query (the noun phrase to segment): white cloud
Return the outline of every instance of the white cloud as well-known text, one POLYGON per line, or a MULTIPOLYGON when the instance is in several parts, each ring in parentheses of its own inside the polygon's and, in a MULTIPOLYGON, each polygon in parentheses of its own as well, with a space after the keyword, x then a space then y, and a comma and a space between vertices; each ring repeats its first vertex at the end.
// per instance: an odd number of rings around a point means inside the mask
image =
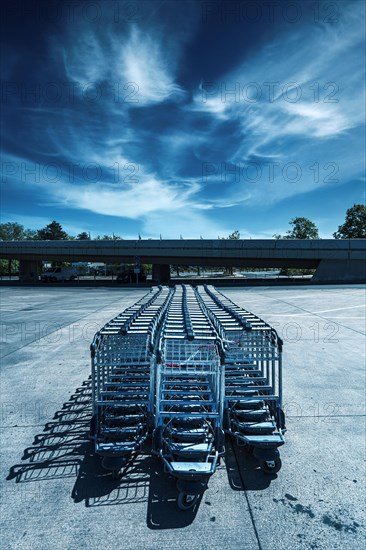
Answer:
POLYGON ((216 151, 220 125, 228 120, 239 123, 239 133, 236 150, 223 147, 221 155, 217 154, 217 163, 230 163, 244 167, 255 159, 264 175, 265 169, 260 163, 278 162, 277 175, 271 179, 263 177, 257 184, 243 179, 238 183, 234 182, 226 187, 225 196, 221 196, 223 206, 229 203, 239 204, 247 192, 247 204, 272 203, 322 187, 330 187, 359 176, 363 169, 363 140, 360 136, 365 117, 365 91, 363 59, 359 52, 363 47, 364 35, 364 8, 357 2, 348 8, 340 9, 340 18, 337 25, 306 25, 282 35, 244 63, 212 83, 206 93, 202 93, 202 84, 198 89, 189 108, 193 111, 203 111, 211 116, 216 129, 214 138, 211 137, 211 127, 205 134, 207 141, 206 148, 216 151), (282 172, 288 163, 297 163, 302 171, 300 180, 295 182, 283 178, 282 172), (248 101, 248 83, 254 83, 260 92, 257 101, 248 101), (239 94, 236 101, 228 101, 222 90, 233 90, 239 86, 239 94), (337 165, 337 177, 327 177, 331 171, 328 163, 337 165), (311 169, 316 163, 323 171, 317 179, 311 169))
MULTIPOLYGON (((223 236, 232 232, 233 228, 217 221, 216 210, 226 208, 226 218, 230 221, 230 208, 244 203, 248 206, 273 203, 326 185, 333 186, 324 178, 330 173, 323 169, 327 162, 338 162, 340 181, 357 177, 362 167, 362 143, 357 132, 364 119, 363 57, 358 53, 363 30, 361 15, 357 16, 357 5, 353 3, 350 12, 345 11, 338 25, 294 27, 288 35, 283 35, 226 75, 207 94, 199 85, 189 106, 182 101, 185 92, 175 83, 183 42, 182 34, 176 39, 171 30, 167 38, 159 24, 145 30, 139 22, 118 32, 111 27, 88 26, 75 33, 75 27, 61 46, 55 46, 55 53, 62 51, 67 77, 83 86, 91 82, 126 84, 130 81, 138 86, 137 101, 118 104, 109 96, 92 105, 68 106, 57 114, 57 121, 46 129, 52 154, 42 150, 41 155, 59 155, 60 161, 78 164, 97 163, 108 176, 117 162, 120 168, 131 162, 138 166, 138 182, 132 185, 107 183, 107 176, 94 185, 80 179, 76 184, 64 179, 57 185, 37 184, 36 189, 41 199, 75 209, 82 209, 99 214, 142 221, 145 233, 152 236, 182 234, 187 238, 223 236), (274 181, 261 181, 257 184, 240 181, 210 188, 210 183, 203 185, 201 172, 193 179, 190 159, 198 169, 203 161, 246 165, 252 158, 280 163, 280 167, 274 181), (158 105, 169 101, 175 102, 175 115, 164 121, 164 129, 154 134, 148 124, 144 129, 138 116, 133 119, 130 109, 158 105), (259 101, 246 101, 242 93, 238 102, 225 101, 221 95, 221 82, 228 91, 238 83, 241 89, 254 81, 263 93, 259 101), (284 165, 293 162, 301 165, 303 176, 297 183, 282 180, 281 173, 284 165), (290 82, 294 83, 288 95, 301 88, 301 97, 295 103, 282 95, 290 82), (336 103, 325 102, 332 89, 327 83, 336 83, 336 103), (316 182, 310 168, 318 162, 323 180, 316 182), (276 82, 274 97, 270 100, 265 82, 276 82), (231 122, 236 136, 227 135, 231 127, 231 122), (189 173, 191 177, 184 181, 181 174, 189 173), (318 84, 319 100, 314 100, 318 84)), ((159 128, 158 114, 154 119, 154 109, 148 109, 154 128, 159 128)), ((241 234, 254 237, 269 236, 267 232, 255 235, 243 229, 241 234)))
POLYGON ((124 81, 128 83, 133 83, 137 85, 136 105, 144 105, 164 101, 172 96, 176 97, 184 92, 175 83, 169 65, 169 60, 162 50, 161 44, 146 33, 141 31, 137 27, 133 27, 129 38, 126 44, 121 47, 121 53, 119 59, 116 64, 117 74, 123 75, 124 81))
POLYGON ((297 32, 292 31, 269 44, 249 60, 221 78, 205 86, 201 84, 194 96, 192 110, 201 110, 212 114, 216 119, 236 118, 242 120, 243 134, 247 134, 249 128, 257 135, 263 134, 268 141, 287 133, 321 138, 332 136, 358 125, 364 121, 364 98, 365 92, 363 59, 359 54, 364 42, 364 10, 361 3, 353 3, 349 10, 345 9, 341 12, 338 25, 305 25, 297 32), (227 89, 238 91, 235 102, 231 94, 231 102, 222 91, 227 89), (258 101, 248 101, 248 94, 256 88, 258 95, 258 101), (323 130, 315 126, 318 120, 323 124, 323 130))
POLYGON ((114 93, 120 100, 113 105, 121 112, 127 109, 162 102, 169 99, 176 99, 183 95, 184 91, 175 83, 174 74, 176 59, 171 54, 169 49, 163 47, 162 38, 158 33, 154 35, 134 25, 123 37, 106 29, 98 34, 95 29, 82 28, 78 34, 61 47, 57 44, 53 47, 58 56, 61 52, 64 63, 65 71, 69 78, 79 85, 83 91, 87 88, 89 84, 99 85, 104 82, 104 92, 114 93), (112 89, 107 90, 109 85, 112 89))
POLYGON ((299 135, 309 135, 315 137, 333 137, 354 126, 355 121, 345 115, 339 104, 333 105, 334 104, 321 105, 318 103, 302 103, 287 103, 282 106, 282 111, 291 117, 280 130, 284 135, 294 134, 299 135))
POLYGON ((83 29, 74 35, 72 40, 62 46, 58 44, 54 46, 57 56, 61 53, 66 73, 70 79, 79 84, 84 88, 90 83, 95 83, 109 77, 111 66, 107 61, 106 51, 103 45, 101 38, 89 29, 83 29))
POLYGON ((221 95, 218 91, 220 88, 215 86, 211 92, 208 86, 206 91, 201 83, 198 91, 194 95, 192 104, 186 107, 186 111, 199 111, 208 113, 213 115, 220 120, 227 120, 229 117, 230 105, 232 104, 223 101, 221 95))
POLYGON ((152 177, 147 178, 133 185, 120 187, 104 184, 81 186, 60 185, 55 192, 56 196, 69 207, 85 209, 100 214, 136 219, 158 210, 175 212, 188 204, 190 198, 198 189, 192 186, 186 187, 179 185, 166 184, 152 177))
POLYGON ((193 209, 183 208, 178 211, 155 212, 145 218, 143 224, 143 234, 157 239, 161 233, 162 238, 180 238, 180 234, 184 239, 199 239, 199 237, 216 239, 220 236, 226 236, 234 230, 226 223, 218 221, 213 217, 209 217, 202 212, 193 209))

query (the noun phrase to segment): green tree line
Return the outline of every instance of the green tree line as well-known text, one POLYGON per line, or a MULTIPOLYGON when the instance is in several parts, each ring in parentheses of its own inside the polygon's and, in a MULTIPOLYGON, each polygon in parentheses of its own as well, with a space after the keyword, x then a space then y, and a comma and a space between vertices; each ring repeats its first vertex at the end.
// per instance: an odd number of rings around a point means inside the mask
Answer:
MULTIPOLYGON (((64 230, 59 222, 54 220, 44 227, 38 230, 28 229, 16 222, 9 222, 0 224, 0 240, 6 241, 13 240, 17 241, 22 240, 122 240, 122 237, 113 233, 112 235, 99 235, 93 239, 88 232, 84 231, 75 236, 70 235, 64 230)), ((366 206, 362 204, 355 204, 347 209, 344 224, 343 222, 333 234, 334 239, 361 238, 366 238, 366 206)), ((289 223, 291 227, 285 235, 275 234, 272 238, 279 239, 319 239, 319 234, 318 229, 314 222, 304 217, 294 217, 289 223)), ((18 262, 5 260, 0 260, 0 274, 10 273, 18 270, 18 262)), ((240 239, 240 234, 237 229, 225 239, 234 240, 240 239)), ((233 269, 228 267, 225 272, 232 275, 233 269)))
MULTIPOLYGON (((88 232, 84 231, 75 236, 73 236, 64 231, 60 223, 54 220, 43 228, 38 230, 27 229, 21 224, 14 222, 0 223, 0 240, 6 241, 11 240, 122 240, 122 237, 113 233, 112 235, 99 235, 93 239, 88 232)), ((366 206, 362 204, 355 204, 346 211, 345 221, 338 228, 333 234, 334 239, 359 238, 366 238, 366 206)), ((289 222, 292 227, 285 235, 276 234, 272 236, 277 239, 319 239, 319 234, 318 229, 314 222, 304 217, 295 217, 289 222)), ((240 239, 240 234, 238 229, 225 238, 228 239, 240 239)))

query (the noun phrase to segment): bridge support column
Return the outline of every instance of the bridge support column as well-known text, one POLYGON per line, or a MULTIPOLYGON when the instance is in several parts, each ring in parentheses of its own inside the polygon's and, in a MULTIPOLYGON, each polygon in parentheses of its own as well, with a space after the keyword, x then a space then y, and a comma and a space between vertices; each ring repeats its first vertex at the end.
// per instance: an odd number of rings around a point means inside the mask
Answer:
POLYGON ((317 269, 312 278, 312 281, 317 282, 322 282, 326 283, 330 282, 345 283, 366 283, 366 262, 362 260, 328 260, 324 259, 321 260, 317 269))
POLYGON ((38 271, 38 262, 34 260, 20 260, 19 267, 19 278, 20 282, 29 283, 35 283, 39 282, 38 271))
POLYGON ((152 280, 158 283, 165 284, 169 284, 170 282, 170 267, 169 265, 161 264, 153 264, 152 269, 152 280))

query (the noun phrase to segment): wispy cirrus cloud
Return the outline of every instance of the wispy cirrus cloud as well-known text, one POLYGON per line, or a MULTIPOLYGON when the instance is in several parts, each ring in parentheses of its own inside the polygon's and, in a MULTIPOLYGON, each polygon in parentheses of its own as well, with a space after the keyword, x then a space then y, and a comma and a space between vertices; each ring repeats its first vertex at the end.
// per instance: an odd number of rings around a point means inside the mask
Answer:
MULTIPOLYGON (((314 190, 320 186, 335 187, 346 178, 357 178, 363 169, 363 127, 365 115, 365 88, 363 59, 358 53, 364 42, 364 10, 360 3, 353 3, 350 10, 344 9, 338 25, 304 25, 298 29, 283 34, 280 38, 268 43, 251 58, 214 82, 202 83, 194 95, 193 102, 187 109, 212 117, 219 135, 221 129, 224 137, 226 121, 235 121, 237 134, 236 147, 231 143, 213 158, 201 151, 202 160, 215 165, 209 180, 225 184, 226 196, 235 204, 241 203, 245 192, 248 204, 273 203, 314 190), (246 167, 254 165, 261 178, 245 177, 246 167), (231 176, 220 177, 220 168, 225 163, 235 173, 231 176), (293 177, 287 170, 288 165, 297 165, 300 177, 293 177), (315 175, 312 171, 320 167, 324 173, 315 175), (333 167, 337 177, 328 177, 327 169, 331 174, 333 167)), ((206 134, 208 149, 214 149, 216 145, 210 129, 206 134)))
MULTIPOLYGON (((349 9, 338 3, 341 16, 337 24, 316 24, 307 21, 279 30, 258 47, 247 44, 252 54, 227 60, 229 69, 217 74, 214 81, 205 81, 205 59, 196 59, 194 55, 210 55, 206 41, 215 40, 199 18, 194 2, 179 11, 170 3, 151 2, 152 12, 131 22, 114 20, 114 13, 102 24, 93 24, 84 18, 72 25, 53 31, 48 40, 49 50, 44 64, 36 67, 41 79, 53 74, 74 84, 78 95, 71 101, 64 95, 60 102, 43 104, 38 108, 25 105, 13 110, 6 146, 9 161, 19 165, 46 164, 51 161, 62 167, 61 176, 52 186, 42 175, 37 182, 27 176, 27 190, 34 189, 34 204, 76 212, 75 216, 99 215, 107 221, 111 218, 125 225, 136 219, 145 232, 153 236, 166 235, 167 219, 172 232, 192 237, 223 235, 238 227, 247 235, 267 235, 266 230, 255 230, 250 224, 266 223, 257 212, 279 209, 286 200, 299 197, 300 210, 306 193, 336 188, 342 183, 359 178, 363 168, 364 83, 362 58, 358 53, 363 41, 363 9, 359 2, 349 2, 349 9), (96 179, 87 175, 91 164, 100 175, 96 179), (299 179, 292 175, 297 166, 301 169, 299 179), (65 166, 71 166, 75 176, 71 177, 65 166)), ((18 174, 9 180, 19 190, 18 174)), ((279 224, 270 221, 268 232, 279 224)))
POLYGON ((136 27, 133 27, 126 44, 121 47, 121 53, 116 64, 117 74, 121 75, 125 82, 135 83, 138 87, 137 94, 137 101, 134 106, 148 105, 152 103, 164 101, 168 99, 173 99, 177 100, 184 93, 180 86, 175 83, 173 74, 169 66, 169 61, 164 54, 162 50, 162 45, 155 39, 140 30, 136 27))
POLYGON ((343 12, 343 20, 334 28, 306 26, 294 33, 289 33, 278 40, 268 44, 249 61, 222 77, 218 82, 203 83, 196 92, 192 109, 209 113, 219 120, 236 117, 240 120, 243 133, 252 132, 257 139, 262 137, 263 142, 276 139, 279 135, 292 134, 315 137, 333 137, 362 123, 364 119, 364 100, 365 96, 364 69, 362 56, 357 55, 364 41, 364 10, 355 2, 353 10, 343 12))
MULTIPOLYGON (((114 186, 109 184, 81 186, 71 186, 59 185, 55 192, 55 196, 66 205, 73 208, 83 209, 105 215, 134 219, 147 216, 156 211, 176 213, 190 206, 190 202, 196 194, 197 188, 194 184, 187 185, 165 182, 146 176, 142 181, 134 185, 114 186)), ((196 203, 195 208, 200 209, 201 205, 196 203)))
POLYGON ((148 30, 141 28, 136 24, 131 24, 124 32, 123 39, 109 26, 103 31, 99 31, 84 22, 84 26, 80 30, 75 40, 74 36, 61 47, 58 43, 54 44, 55 51, 62 56, 66 75, 73 81, 85 88, 96 83, 103 83, 105 91, 110 98, 114 99, 115 105, 123 109, 141 107, 170 100, 178 100, 184 95, 184 91, 175 81, 176 57, 164 47, 162 33, 152 29, 148 30))

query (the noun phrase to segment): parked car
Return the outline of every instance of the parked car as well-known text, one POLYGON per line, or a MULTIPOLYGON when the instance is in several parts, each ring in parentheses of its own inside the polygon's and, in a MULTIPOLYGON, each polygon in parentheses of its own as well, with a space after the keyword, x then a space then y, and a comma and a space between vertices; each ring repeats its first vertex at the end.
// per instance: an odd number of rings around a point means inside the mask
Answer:
MULTIPOLYGON (((131 271, 124 272, 119 274, 116 279, 116 282, 121 283, 132 283, 136 282, 136 275, 133 270, 129 270, 131 271)), ((147 278, 146 279, 146 274, 142 272, 141 271, 138 275, 138 281, 141 282, 146 282, 147 278)))
POLYGON ((69 280, 71 281, 77 279, 77 272, 76 268, 72 267, 57 267, 55 268, 51 268, 44 272, 41 276, 41 281, 46 282, 66 281, 69 280))

